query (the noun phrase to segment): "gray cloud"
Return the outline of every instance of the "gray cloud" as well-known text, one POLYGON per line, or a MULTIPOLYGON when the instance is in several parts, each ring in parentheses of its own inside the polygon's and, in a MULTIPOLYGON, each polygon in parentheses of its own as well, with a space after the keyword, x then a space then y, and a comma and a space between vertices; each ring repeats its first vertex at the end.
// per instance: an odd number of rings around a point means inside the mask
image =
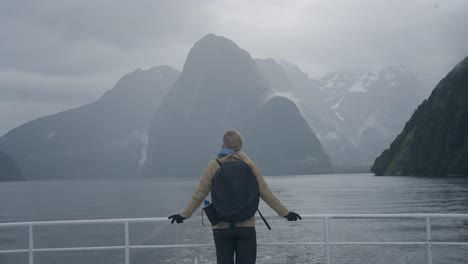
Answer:
POLYGON ((1 92, 0 103, 12 101, 21 101, 49 103, 59 103, 66 102, 75 104, 79 104, 88 101, 92 101, 96 99, 96 95, 102 93, 116 82, 111 83, 106 80, 110 78, 104 78, 100 75, 94 76, 87 76, 84 78, 81 76, 54 76, 37 74, 14 72, 0 72, 0 82, 1 92))
POLYGON ((77 106, 72 104, 62 104, 57 103, 53 104, 40 102, 22 101, 9 101, 5 102, 0 102, 0 136, 6 133, 12 129, 24 123, 41 117, 47 115, 52 114, 77 106))
POLYGON ((388 1, 360 0, 346 1, 330 0, 328 1, 301 1, 286 5, 281 1, 274 1, 275 4, 266 4, 262 1, 249 12, 237 17, 242 10, 242 6, 227 7, 223 12, 233 8, 236 11, 224 19, 223 27, 228 28, 234 39, 240 39, 249 50, 262 57, 279 56, 297 63, 306 68, 315 65, 320 65, 329 70, 379 67, 387 64, 400 63, 406 64, 422 74, 440 76, 462 58, 468 55, 468 35, 464 33, 463 27, 468 24, 468 2, 461 0, 449 0, 440 2, 438 8, 433 7, 435 2, 424 0, 400 0, 388 1), (228 27, 233 23, 243 25, 243 27, 228 27), (246 33, 244 28, 250 28, 246 33))
POLYGON ((153 53, 163 53, 167 50, 171 50, 173 45, 180 45, 180 42, 203 23, 210 22, 201 20, 198 22, 193 19, 204 12, 199 12, 196 4, 190 5, 191 1, 169 1, 163 5, 156 1, 140 1, 136 2, 124 1, 23 1, 15 1, 3 2, 1 7, 0 28, 7 36, 0 51, 1 60, 0 65, 0 70, 16 70, 48 74, 85 74, 98 71, 108 71, 116 65, 126 64, 133 59, 141 59, 141 51, 153 53), (178 5, 187 7, 181 9, 178 5))
MULTIPOLYGON (((108 0, 93 1, 29 0, 0 2, 0 32, 2 36, 0 47, 0 109, 23 107, 28 104, 35 105, 35 113, 49 113, 55 105, 66 106, 89 102, 111 87, 124 74, 138 68, 148 68, 162 64, 169 64, 181 70, 187 53, 194 42, 208 33, 223 35, 233 40, 256 57, 274 57, 296 63, 314 77, 328 70, 355 69, 367 69, 395 63, 405 64, 432 83, 444 76, 448 70, 468 54, 468 35, 464 28, 468 23, 468 0, 429 1, 425 0, 308 0, 288 1, 284 0, 230 1, 196 0, 157 1, 147 0, 138 1, 108 0)), ((23 113, 18 120, 27 121, 27 114, 23 113)), ((15 119, 13 112, 8 119, 15 119)))

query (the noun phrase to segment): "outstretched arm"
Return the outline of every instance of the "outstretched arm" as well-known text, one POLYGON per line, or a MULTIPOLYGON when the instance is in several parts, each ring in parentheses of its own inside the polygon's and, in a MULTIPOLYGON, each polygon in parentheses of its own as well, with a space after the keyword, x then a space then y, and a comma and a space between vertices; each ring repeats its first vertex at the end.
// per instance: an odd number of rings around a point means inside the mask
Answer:
POLYGON ((281 216, 287 216, 289 212, 288 210, 273 193, 264 179, 264 178, 257 166, 252 162, 251 167, 257 179, 259 185, 260 195, 260 196, 267 204, 269 206, 277 213, 281 216))
POLYGON ((205 171, 201 179, 197 188, 194 192, 191 199, 184 210, 179 214, 184 218, 189 218, 198 207, 200 206, 204 199, 209 193, 211 189, 212 179, 216 171, 219 167, 218 163, 214 159, 208 166, 205 171))

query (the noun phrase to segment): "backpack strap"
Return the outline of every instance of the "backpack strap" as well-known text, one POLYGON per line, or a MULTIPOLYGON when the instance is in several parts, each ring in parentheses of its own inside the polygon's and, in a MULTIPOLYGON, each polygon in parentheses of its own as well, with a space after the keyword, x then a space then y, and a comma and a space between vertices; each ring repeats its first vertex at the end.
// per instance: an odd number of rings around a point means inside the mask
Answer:
POLYGON ((270 226, 264 217, 258 209, 257 210, 258 212, 265 224, 270 231, 271 229, 271 227, 270 226))
POLYGON ((220 160, 218 160, 217 158, 215 159, 217 163, 221 166, 223 165, 220 160))

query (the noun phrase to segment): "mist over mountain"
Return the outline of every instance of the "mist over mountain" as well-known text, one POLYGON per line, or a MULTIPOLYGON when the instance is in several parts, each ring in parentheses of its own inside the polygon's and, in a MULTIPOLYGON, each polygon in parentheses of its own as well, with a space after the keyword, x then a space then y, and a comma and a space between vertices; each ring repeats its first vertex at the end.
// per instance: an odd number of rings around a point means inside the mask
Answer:
POLYGON ((307 174, 331 171, 331 166, 328 157, 305 120, 301 117, 296 105, 287 98, 270 98, 271 88, 249 53, 241 49, 231 40, 210 34, 198 41, 190 51, 181 74, 154 117, 149 134, 149 145, 145 168, 145 176, 199 176, 208 162, 215 157, 221 146, 222 136, 227 129, 237 129, 243 134, 245 151, 260 167, 265 175, 284 174, 307 174), (298 142, 302 143, 301 148, 297 150, 298 142))
POLYGON ((319 79, 312 79, 296 65, 287 62, 279 63, 271 59, 261 60, 257 59, 256 61, 276 93, 292 97, 297 103, 302 113, 313 128, 335 165, 344 167, 369 166, 380 152, 388 146, 391 141, 403 128, 404 124, 418 104, 422 101, 424 92, 418 79, 411 71, 402 65, 393 65, 377 71, 363 72, 340 72, 330 73, 319 79))
POLYGON ((336 159, 337 164, 344 165, 354 165, 348 163, 349 157, 354 156, 353 149, 359 150, 361 162, 355 165, 369 165, 372 161, 391 141, 399 132, 416 107, 423 99, 422 89, 419 80, 412 72, 402 65, 393 65, 381 70, 361 73, 338 73, 330 74, 320 79, 323 84, 319 88, 321 95, 321 102, 315 110, 315 113, 326 118, 334 127, 338 135, 342 135, 351 144, 347 151, 341 151, 341 144, 334 144, 334 133, 327 133, 324 138, 324 145, 328 146, 336 159))
POLYGON ((10 155, 17 163, 27 180, 55 179, 136 177, 145 158, 147 143, 147 130, 154 113, 173 83, 179 77, 179 72, 168 66, 161 66, 144 71, 139 69, 122 77, 115 86, 95 102, 29 122, 16 128, 9 132, 0 139, 0 148, 10 155))
POLYGON ((14 161, 6 154, 0 151, 0 182, 5 181, 19 181, 24 180, 20 170, 14 161))
POLYGON ((403 65, 392 65, 377 71, 361 72, 335 72, 313 80, 296 65, 285 62, 279 63, 272 59, 252 59, 248 52, 240 48, 231 40, 210 34, 198 41, 189 52, 182 74, 166 65, 143 71, 139 69, 125 76, 96 102, 29 122, 12 130, 0 139, 0 148, 15 160, 27 179, 126 178, 139 175, 165 177, 199 175, 205 166, 216 154, 220 147, 222 134, 229 129, 238 129, 246 141, 245 150, 267 175, 279 175, 325 173, 332 171, 331 162, 339 168, 367 167, 401 130, 405 122, 422 99, 424 92, 416 75, 403 65), (187 161, 181 166, 177 164, 182 161, 187 161))
POLYGON ((403 130, 390 145, 375 161, 372 170, 376 175, 405 175, 428 176, 440 176, 461 175, 468 176, 468 56, 454 68, 435 88, 429 98, 420 105, 405 126, 403 130))
POLYGON ((245 129, 246 138, 249 139, 246 149, 247 153, 252 157, 266 175, 296 175, 305 174, 328 173, 332 172, 332 166, 328 155, 324 150, 319 140, 307 122, 302 116, 299 110, 294 102, 284 97, 278 96, 273 96, 262 106, 245 129))

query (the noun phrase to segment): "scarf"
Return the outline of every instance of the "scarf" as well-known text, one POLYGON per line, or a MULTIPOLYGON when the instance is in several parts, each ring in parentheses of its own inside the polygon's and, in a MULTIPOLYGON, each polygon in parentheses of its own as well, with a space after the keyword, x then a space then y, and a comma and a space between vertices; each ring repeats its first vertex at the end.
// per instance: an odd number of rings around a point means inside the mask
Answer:
POLYGON ((218 158, 221 158, 228 155, 235 154, 236 152, 236 151, 229 148, 223 148, 219 151, 218 156, 218 158))

